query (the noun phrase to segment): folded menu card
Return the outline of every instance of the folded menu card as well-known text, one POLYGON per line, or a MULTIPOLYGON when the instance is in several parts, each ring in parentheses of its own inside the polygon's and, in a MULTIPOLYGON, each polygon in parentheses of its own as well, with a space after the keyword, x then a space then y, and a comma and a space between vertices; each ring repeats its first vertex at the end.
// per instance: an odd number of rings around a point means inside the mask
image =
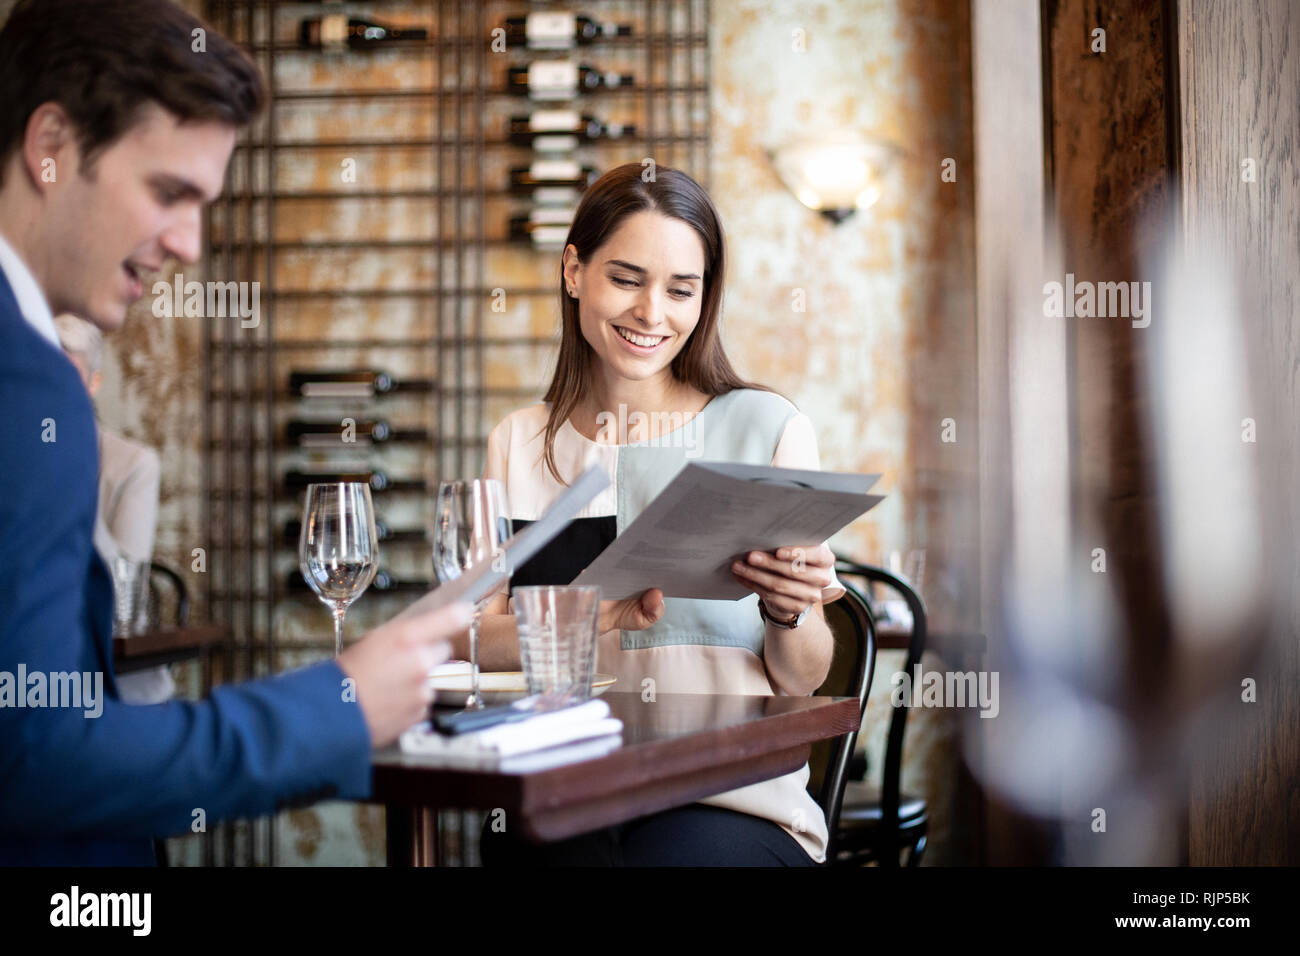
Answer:
POLYGON ((884 496, 866 493, 881 476, 768 467, 717 462, 689 462, 675 478, 607 548, 573 581, 573 585, 599 585, 605 600, 620 600, 658 587, 666 597, 735 600, 753 593, 735 580, 730 570, 732 562, 755 550, 772 551, 781 547, 816 547, 881 501, 884 496))
POLYGON ((568 525, 575 516, 609 484, 608 475, 598 466, 592 466, 577 479, 543 514, 539 519, 508 540, 493 561, 474 567, 452 581, 440 584, 395 616, 399 619, 438 609, 459 600, 472 603, 488 597, 510 577, 517 568, 526 562, 568 525))

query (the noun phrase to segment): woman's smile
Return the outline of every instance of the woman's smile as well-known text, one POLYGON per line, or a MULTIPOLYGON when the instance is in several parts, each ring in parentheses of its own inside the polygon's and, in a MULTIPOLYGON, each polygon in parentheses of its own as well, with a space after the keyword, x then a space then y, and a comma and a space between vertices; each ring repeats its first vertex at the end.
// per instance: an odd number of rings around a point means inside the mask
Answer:
POLYGON ((623 326, 613 325, 618 337, 627 349, 634 354, 641 355, 652 355, 673 337, 669 335, 645 335, 623 326))

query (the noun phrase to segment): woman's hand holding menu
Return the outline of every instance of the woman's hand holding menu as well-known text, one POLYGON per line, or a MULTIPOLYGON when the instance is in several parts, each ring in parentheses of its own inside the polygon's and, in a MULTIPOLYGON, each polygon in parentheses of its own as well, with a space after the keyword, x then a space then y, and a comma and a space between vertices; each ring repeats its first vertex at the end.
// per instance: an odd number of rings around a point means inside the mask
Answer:
POLYGON ((641 594, 617 601, 601 601, 598 632, 602 634, 612 630, 642 630, 651 626, 663 616, 665 608, 663 594, 659 589, 650 589, 641 594))

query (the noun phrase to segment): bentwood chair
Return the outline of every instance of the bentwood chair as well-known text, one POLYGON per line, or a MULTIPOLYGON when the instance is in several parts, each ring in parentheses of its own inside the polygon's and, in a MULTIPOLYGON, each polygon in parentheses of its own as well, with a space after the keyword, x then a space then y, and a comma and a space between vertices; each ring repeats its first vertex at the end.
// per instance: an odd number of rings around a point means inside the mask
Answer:
MULTIPOLYGON (((889 726, 882 780, 879 787, 864 780, 850 780, 845 786, 838 822, 839 831, 830 838, 837 855, 827 860, 837 866, 860 866, 873 861, 883 867, 899 867, 901 848, 908 848, 906 866, 918 866, 926 848, 928 825, 928 807, 923 798, 900 792, 900 782, 904 736, 910 700, 905 699, 902 706, 894 707, 889 726)), ((912 674, 925 649, 927 621, 924 606, 919 594, 903 579, 882 568, 859 564, 837 556, 836 571, 838 577, 856 577, 894 590, 905 600, 913 620, 904 669, 905 673, 912 674)))
POLYGON ((186 583, 180 574, 169 566, 157 561, 150 561, 148 589, 148 619, 150 630, 162 625, 162 611, 165 606, 164 591, 169 588, 174 594, 174 613, 170 622, 172 626, 183 627, 188 623, 190 611, 190 600, 186 583))
MULTIPOLYGON (((855 588, 846 584, 846 595, 824 607, 826 619, 834 639, 834 651, 828 676, 816 693, 823 696, 852 697, 858 700, 860 718, 864 711, 874 672, 876 653, 875 625, 868 602, 855 588)), ((823 811, 828 833, 827 864, 833 863, 842 800, 858 733, 852 732, 814 744, 809 762, 810 772, 808 790, 823 811)))

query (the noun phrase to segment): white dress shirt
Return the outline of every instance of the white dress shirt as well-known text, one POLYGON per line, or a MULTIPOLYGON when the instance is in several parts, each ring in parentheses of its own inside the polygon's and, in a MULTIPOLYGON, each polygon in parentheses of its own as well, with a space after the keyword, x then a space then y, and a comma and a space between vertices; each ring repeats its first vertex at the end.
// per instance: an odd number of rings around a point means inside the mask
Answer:
POLYGON ((13 291, 21 312, 30 325, 57 349, 62 353, 62 348, 48 303, 42 290, 26 264, 0 233, 0 268, 13 291))

